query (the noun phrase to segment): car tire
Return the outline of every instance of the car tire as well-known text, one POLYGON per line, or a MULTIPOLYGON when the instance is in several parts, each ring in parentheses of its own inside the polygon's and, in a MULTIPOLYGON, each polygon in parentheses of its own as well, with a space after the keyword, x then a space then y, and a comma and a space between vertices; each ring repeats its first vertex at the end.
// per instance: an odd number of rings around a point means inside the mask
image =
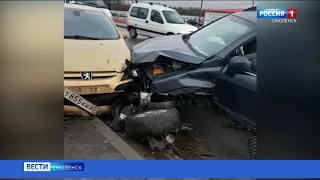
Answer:
POLYGON ((125 120, 125 131, 128 136, 142 137, 153 136, 164 135, 165 133, 169 133, 176 132, 176 130, 180 128, 180 120, 178 110, 174 108, 170 108, 172 109, 164 109, 148 110, 134 114, 126 115, 125 120))
POLYGON ((136 28, 132 27, 130 27, 129 30, 129 34, 131 38, 135 39, 136 38, 138 34, 137 33, 136 28))

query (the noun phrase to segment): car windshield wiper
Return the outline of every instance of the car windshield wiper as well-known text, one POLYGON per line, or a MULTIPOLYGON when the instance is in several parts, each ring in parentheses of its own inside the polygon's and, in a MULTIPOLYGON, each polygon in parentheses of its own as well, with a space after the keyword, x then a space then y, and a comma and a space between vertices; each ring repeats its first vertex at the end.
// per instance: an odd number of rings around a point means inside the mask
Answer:
POLYGON ((102 40, 99 38, 91 37, 80 35, 68 35, 63 37, 66 39, 79 39, 94 40, 102 40))
POLYGON ((197 52, 196 51, 189 42, 188 40, 190 39, 188 37, 185 41, 185 42, 188 46, 193 52, 197 52))
POLYGON ((183 40, 188 46, 191 50, 195 52, 195 50, 191 45, 189 42, 189 39, 191 35, 190 34, 186 34, 182 36, 183 40))

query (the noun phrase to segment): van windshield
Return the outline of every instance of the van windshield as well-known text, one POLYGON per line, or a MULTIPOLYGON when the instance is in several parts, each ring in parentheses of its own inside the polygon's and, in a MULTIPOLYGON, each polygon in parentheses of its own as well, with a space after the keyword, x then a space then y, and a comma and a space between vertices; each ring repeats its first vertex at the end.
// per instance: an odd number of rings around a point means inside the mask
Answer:
POLYGON ((104 40, 112 40, 119 39, 120 37, 115 27, 111 21, 104 13, 100 12, 93 11, 87 10, 82 10, 70 8, 64 8, 64 35, 65 39, 76 37, 81 37, 89 39, 104 40))
POLYGON ((167 23, 174 24, 185 24, 184 20, 181 18, 180 14, 175 11, 162 11, 163 14, 167 22, 167 23))

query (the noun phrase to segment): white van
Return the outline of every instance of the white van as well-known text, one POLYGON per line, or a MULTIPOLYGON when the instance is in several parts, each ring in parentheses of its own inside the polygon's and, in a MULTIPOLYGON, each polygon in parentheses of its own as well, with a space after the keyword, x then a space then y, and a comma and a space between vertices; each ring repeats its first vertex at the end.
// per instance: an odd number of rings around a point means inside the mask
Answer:
POLYGON ((139 35, 150 37, 156 37, 165 35, 184 34, 188 34, 197 30, 197 28, 188 24, 183 20, 178 12, 173 9, 169 8, 164 5, 158 3, 158 4, 150 2, 140 2, 132 4, 129 10, 127 23, 127 27, 129 34, 131 38, 135 38, 139 35))
POLYGON ((92 6, 98 8, 104 12, 108 17, 112 19, 112 15, 110 11, 106 6, 103 0, 65 0, 64 3, 79 4, 90 6, 92 6))

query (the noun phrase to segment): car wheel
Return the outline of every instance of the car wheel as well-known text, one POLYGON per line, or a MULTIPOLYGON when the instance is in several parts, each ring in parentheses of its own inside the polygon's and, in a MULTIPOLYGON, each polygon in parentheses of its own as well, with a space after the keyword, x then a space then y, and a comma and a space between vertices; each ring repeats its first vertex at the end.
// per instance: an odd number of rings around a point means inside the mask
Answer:
POLYGON ((128 136, 142 137, 162 135, 173 132, 180 128, 180 120, 178 110, 174 108, 170 109, 165 109, 149 110, 142 112, 137 113, 133 115, 132 114, 125 117, 125 131, 128 136))
POLYGON ((132 27, 129 29, 129 34, 132 39, 133 37, 133 39, 137 37, 137 33, 136 28, 132 27))

